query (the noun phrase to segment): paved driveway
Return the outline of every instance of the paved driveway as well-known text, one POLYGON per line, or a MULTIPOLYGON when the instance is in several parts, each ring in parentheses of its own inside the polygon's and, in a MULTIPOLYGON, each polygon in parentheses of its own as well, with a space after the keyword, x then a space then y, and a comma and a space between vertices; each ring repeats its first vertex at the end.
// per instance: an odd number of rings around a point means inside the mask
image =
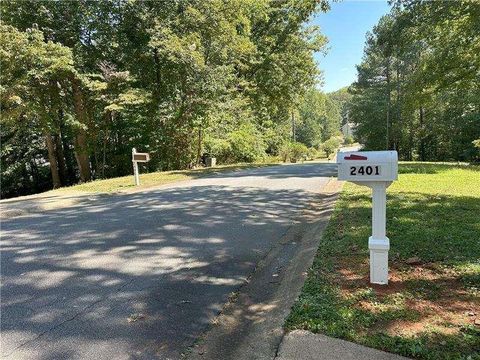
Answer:
POLYGON ((255 265, 295 222, 301 221, 303 212, 330 176, 336 176, 335 164, 309 163, 244 170, 170 185, 144 192, 103 197, 93 204, 70 207, 4 220, 2 224, 1 355, 13 359, 177 359, 207 327, 229 297, 254 270, 255 265))

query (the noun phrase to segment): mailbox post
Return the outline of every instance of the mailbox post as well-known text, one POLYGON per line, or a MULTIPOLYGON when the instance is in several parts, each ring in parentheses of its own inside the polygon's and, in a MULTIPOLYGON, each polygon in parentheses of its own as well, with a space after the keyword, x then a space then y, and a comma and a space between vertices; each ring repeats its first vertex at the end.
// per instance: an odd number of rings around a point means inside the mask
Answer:
POLYGON ((359 185, 367 186, 372 189, 372 235, 369 239, 370 261, 370 282, 376 284, 388 284, 388 262, 389 240, 386 234, 386 190, 391 183, 398 178, 398 155, 396 151, 367 151, 363 152, 339 152, 337 156, 338 172, 338 179, 343 180, 350 181, 359 185))
POLYGON ((148 153, 140 153, 136 152, 136 148, 132 148, 132 159, 134 176, 135 184, 136 186, 140 185, 138 162, 147 162, 151 159, 148 153))

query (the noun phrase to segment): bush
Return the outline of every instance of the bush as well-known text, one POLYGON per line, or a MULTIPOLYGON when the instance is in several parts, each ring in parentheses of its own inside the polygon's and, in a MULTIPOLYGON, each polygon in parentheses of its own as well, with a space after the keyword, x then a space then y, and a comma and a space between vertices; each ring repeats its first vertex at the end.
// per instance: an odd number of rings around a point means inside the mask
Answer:
POLYGON ((312 147, 311 146, 308 150, 307 156, 309 160, 314 160, 320 157, 320 153, 319 152, 316 148, 312 147))
POLYGON ((284 144, 280 149, 279 154, 283 162, 289 161, 294 163, 300 160, 304 160, 308 158, 309 150, 304 144, 296 142, 290 142, 284 144))
POLYGON ((245 124, 240 127, 240 129, 235 131, 230 134, 229 139, 233 157, 235 162, 253 162, 264 157, 266 148, 261 136, 252 124, 245 124))
POLYGON ((239 129, 230 133, 226 139, 209 138, 205 139, 205 151, 212 156, 217 158, 219 164, 220 163, 254 162, 262 159, 265 155, 266 146, 261 136, 252 124, 242 124, 239 129))
POLYGON ((328 159, 329 157, 330 159, 330 155, 336 151, 339 147, 340 145, 340 141, 335 137, 331 137, 331 138, 325 141, 321 146, 322 149, 325 153, 328 159))
POLYGON ((475 139, 477 140, 472 141, 472 143, 476 151, 473 152, 473 155, 470 156, 473 162, 480 162, 480 139, 475 139))
POLYGON ((290 158, 291 154, 291 150, 290 143, 286 143, 280 147, 279 151, 279 155, 281 159, 283 162, 287 162, 290 158))
POLYGON ((291 150, 290 161, 292 162, 296 162, 300 160, 304 160, 307 158, 308 154, 308 150, 307 146, 301 143, 295 142, 296 143, 291 143, 291 150))
POLYGON ((344 140, 344 144, 349 145, 353 144, 354 142, 354 140, 352 136, 351 135, 347 135, 349 136, 346 136, 344 140))
POLYGON ((210 138, 206 138, 204 144, 206 153, 213 157, 216 157, 219 163, 227 163, 228 158, 230 158, 232 151, 230 143, 224 139, 210 138))

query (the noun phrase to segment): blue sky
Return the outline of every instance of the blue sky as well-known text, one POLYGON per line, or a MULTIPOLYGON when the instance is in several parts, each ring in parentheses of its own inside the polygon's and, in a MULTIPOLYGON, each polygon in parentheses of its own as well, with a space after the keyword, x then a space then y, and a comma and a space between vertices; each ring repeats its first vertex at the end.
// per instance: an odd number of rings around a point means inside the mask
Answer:
POLYGON ((316 25, 320 25, 322 33, 328 37, 329 41, 328 45, 329 49, 325 57, 321 54, 316 54, 316 59, 323 72, 324 83, 322 89, 326 92, 334 91, 350 84, 355 80, 357 75, 355 65, 359 64, 362 58, 366 32, 372 30, 373 26, 376 25, 381 16, 389 12, 389 7, 387 1, 379 0, 361 1, 363 0, 344 0, 343 2, 335 3, 331 3, 331 10, 326 13, 320 13, 313 19, 312 23, 316 25))

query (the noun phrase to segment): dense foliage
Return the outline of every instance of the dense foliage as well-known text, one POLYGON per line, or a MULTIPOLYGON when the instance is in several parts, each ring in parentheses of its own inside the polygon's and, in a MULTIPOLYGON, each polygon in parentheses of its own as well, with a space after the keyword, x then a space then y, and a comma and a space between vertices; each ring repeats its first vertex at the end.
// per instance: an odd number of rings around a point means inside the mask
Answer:
POLYGON ((219 163, 250 162, 272 155, 295 161, 322 151, 329 154, 335 151, 340 126, 348 122, 356 123, 355 136, 368 149, 397 149, 402 159, 479 161, 480 154, 480 4, 472 1, 436 2, 417 0, 395 0, 390 13, 382 18, 367 39, 364 58, 358 69, 358 80, 350 87, 327 95, 316 89, 320 73, 312 54, 325 51, 326 38, 309 21, 315 11, 328 11, 328 0, 250 0, 100 1, 24 1, 8 0, 0 4, 2 22, 0 26, 1 196, 6 197, 37 192, 82 181, 131 174, 131 147, 150 152, 152 160, 145 166, 149 171, 190 168, 198 164, 205 153, 215 156, 219 163))
POLYGON ((299 107, 299 124, 296 130, 296 139, 310 147, 319 147, 321 143, 338 134, 341 122, 341 103, 337 102, 332 99, 332 95, 323 93, 315 89, 310 89, 303 97, 299 107))
POLYGON ((277 155, 287 142, 298 139, 309 146, 316 146, 335 132, 339 120, 326 120, 326 116, 338 117, 338 109, 329 109, 328 98, 314 89, 320 74, 312 53, 324 50, 326 40, 317 27, 307 25, 314 12, 328 10, 327 0, 278 1, 252 0, 98 1, 9 1, 1 2, 0 48, 1 82, 0 104, 2 112, 1 159, 2 197, 36 192, 77 182, 129 174, 131 170, 131 147, 150 152, 152 160, 147 166, 151 170, 181 169, 195 166, 206 152, 218 157, 219 162, 254 161, 269 154, 277 155), (299 117, 312 110, 299 105, 305 92, 309 101, 324 102, 314 120, 299 117))
POLYGON ((399 0, 394 3, 391 13, 382 18, 367 39, 363 61, 358 67, 358 80, 351 88, 353 95, 349 111, 349 119, 357 124, 356 135, 368 149, 396 149, 403 160, 479 160, 479 151, 474 146, 473 140, 480 138, 480 3, 473 1, 443 1, 399 0))

